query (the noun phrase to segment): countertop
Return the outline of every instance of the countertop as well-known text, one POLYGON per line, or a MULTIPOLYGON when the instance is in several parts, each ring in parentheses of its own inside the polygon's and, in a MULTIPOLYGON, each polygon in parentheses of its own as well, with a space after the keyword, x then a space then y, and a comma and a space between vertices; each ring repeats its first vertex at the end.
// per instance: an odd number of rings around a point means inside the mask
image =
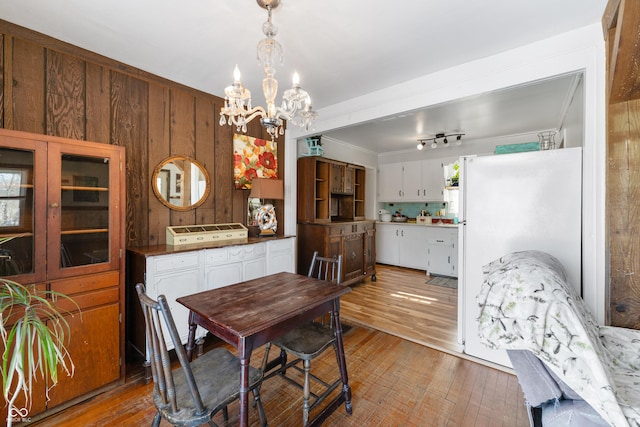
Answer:
POLYGON ((209 249, 227 247, 259 243, 264 242, 295 237, 296 236, 284 235, 274 235, 276 236, 258 237, 250 237, 239 239, 226 241, 195 244, 179 245, 162 245, 127 248, 127 251, 144 256, 153 256, 184 252, 195 251, 205 249, 209 249))
POLYGON ((376 225, 393 225, 414 226, 427 227, 450 228, 458 228, 459 224, 443 223, 429 223, 403 222, 396 222, 390 221, 386 222, 380 221, 376 221, 376 225))

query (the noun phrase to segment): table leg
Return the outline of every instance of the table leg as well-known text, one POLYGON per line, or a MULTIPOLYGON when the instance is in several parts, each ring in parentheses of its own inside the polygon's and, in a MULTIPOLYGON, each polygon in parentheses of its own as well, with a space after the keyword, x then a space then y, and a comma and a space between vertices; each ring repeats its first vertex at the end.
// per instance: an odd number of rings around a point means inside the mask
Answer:
POLYGON ((241 367, 240 380, 240 390, 239 403, 240 407, 239 420, 239 425, 243 427, 247 427, 248 425, 249 390, 249 370, 251 349, 247 348, 245 340, 241 341, 238 349, 238 353, 241 367))
POLYGON ((188 338, 186 346, 186 353, 188 361, 192 361, 193 351, 195 347, 195 335, 197 327, 197 324, 195 323, 194 314, 191 310, 189 316, 189 329, 188 338))
POLYGON ((351 391, 348 381, 348 377, 343 342, 342 331, 339 313, 339 299, 334 301, 334 323, 336 338, 336 342, 338 350, 338 356, 339 366, 343 387, 343 393, 345 401, 345 407, 347 414, 352 414, 351 391))

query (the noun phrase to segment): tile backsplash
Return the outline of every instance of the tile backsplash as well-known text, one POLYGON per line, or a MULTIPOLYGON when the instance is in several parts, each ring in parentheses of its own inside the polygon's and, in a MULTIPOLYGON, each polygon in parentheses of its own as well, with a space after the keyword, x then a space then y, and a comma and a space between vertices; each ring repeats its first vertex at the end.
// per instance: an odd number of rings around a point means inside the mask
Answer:
POLYGON ((443 209, 447 212, 446 218, 455 216, 447 211, 448 203, 446 202, 397 202, 395 203, 379 203, 378 209, 384 209, 390 212, 392 215, 398 212, 410 218, 414 218, 419 215, 421 210, 428 210, 432 216, 437 216, 437 212, 443 209))

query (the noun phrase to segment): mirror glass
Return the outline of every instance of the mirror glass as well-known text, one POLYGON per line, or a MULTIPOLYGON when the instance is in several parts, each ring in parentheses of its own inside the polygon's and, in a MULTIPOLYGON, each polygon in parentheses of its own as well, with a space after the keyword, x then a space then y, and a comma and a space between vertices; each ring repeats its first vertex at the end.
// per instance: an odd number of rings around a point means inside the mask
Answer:
POLYGON ((203 203, 206 199, 210 191, 210 179, 203 165, 195 160, 182 156, 172 156, 164 160, 155 168, 152 179, 152 187, 154 192, 160 201, 166 206, 172 209, 179 210, 189 210, 195 208, 203 203))

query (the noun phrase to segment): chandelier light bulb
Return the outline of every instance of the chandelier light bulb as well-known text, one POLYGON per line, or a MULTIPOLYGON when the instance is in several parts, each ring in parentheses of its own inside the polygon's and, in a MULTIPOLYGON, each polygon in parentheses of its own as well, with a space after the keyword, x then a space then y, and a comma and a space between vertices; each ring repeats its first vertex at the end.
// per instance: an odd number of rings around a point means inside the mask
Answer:
POLYGON ((233 74, 234 79, 234 83, 240 83, 241 75, 238 65, 236 63, 233 74))
POLYGON ((300 85, 300 78, 298 73, 297 72, 295 70, 292 78, 292 83, 293 87, 299 87, 300 85))

